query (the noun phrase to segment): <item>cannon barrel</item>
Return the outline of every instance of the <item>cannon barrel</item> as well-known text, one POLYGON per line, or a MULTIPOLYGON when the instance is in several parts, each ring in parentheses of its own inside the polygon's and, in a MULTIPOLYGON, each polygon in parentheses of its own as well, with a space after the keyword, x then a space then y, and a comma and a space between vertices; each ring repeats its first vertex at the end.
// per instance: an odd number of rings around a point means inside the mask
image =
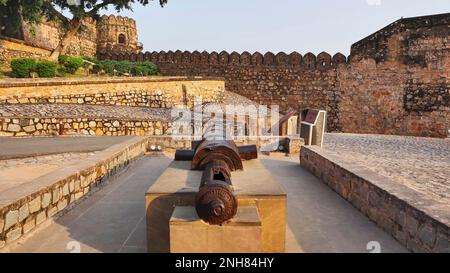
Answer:
POLYGON ((231 171, 226 163, 221 160, 212 160, 206 166, 202 176, 200 187, 195 199, 195 206, 197 213, 202 220, 213 225, 219 225, 229 220, 235 216, 237 212, 238 203, 233 190, 230 177, 231 177, 231 171))
POLYGON ((257 149, 256 145, 252 145, 237 147, 234 141, 230 140, 216 139, 210 136, 223 136, 223 132, 219 131, 213 131, 208 127, 202 140, 193 142, 194 150, 177 150, 175 156, 175 160, 180 161, 191 161, 191 169, 196 170, 203 170, 198 193, 195 198, 195 206, 197 213, 202 220, 213 225, 220 225, 234 217, 237 212, 238 203, 233 188, 231 178, 231 172, 239 170, 243 170, 242 160, 257 159, 257 149))

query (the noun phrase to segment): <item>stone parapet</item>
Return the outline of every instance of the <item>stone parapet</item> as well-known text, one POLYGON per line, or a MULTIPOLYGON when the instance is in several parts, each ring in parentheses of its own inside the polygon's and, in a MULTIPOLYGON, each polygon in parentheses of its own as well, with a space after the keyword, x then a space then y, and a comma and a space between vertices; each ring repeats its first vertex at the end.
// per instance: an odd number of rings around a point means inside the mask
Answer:
POLYGON ((0 82, 0 104, 60 103, 71 104, 116 105, 136 106, 165 108, 170 108, 180 105, 193 106, 194 98, 202 96, 203 102, 221 102, 224 94, 224 82, 218 78, 174 77, 165 77, 119 78, 102 78, 65 79, 35 80, 10 80, 0 82))
POLYGON ((191 143, 187 141, 174 141, 171 137, 165 136, 157 137, 137 137, 98 152, 80 163, 61 168, 22 185, 8 189, 1 194, 0 201, 0 252, 7 251, 9 246, 38 227, 66 212, 82 198, 94 190, 109 178, 117 173, 131 162, 144 154, 147 150, 152 150, 152 146, 163 150, 190 149, 191 143))
POLYGON ((355 164, 351 165, 317 147, 309 146, 302 146, 300 156, 301 165, 306 168, 359 210, 365 215, 412 252, 437 252, 450 253, 450 208, 448 204, 436 202, 423 194, 355 164))

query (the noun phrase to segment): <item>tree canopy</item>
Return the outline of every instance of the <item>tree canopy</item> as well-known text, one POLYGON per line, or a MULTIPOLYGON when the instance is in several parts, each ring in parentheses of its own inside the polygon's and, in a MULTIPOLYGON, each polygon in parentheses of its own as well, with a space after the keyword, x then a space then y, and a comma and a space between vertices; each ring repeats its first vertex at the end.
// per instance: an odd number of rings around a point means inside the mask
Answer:
MULTIPOLYGON (((91 18, 98 19, 102 10, 106 10, 112 8, 119 12, 125 10, 131 10, 134 4, 148 5, 152 0, 0 0, 0 14, 4 17, 8 17, 9 23, 7 27, 19 29, 23 21, 33 24, 40 24, 43 17, 49 20, 58 20, 66 30, 66 34, 62 37, 60 45, 52 54, 53 58, 57 57, 80 28, 84 18, 91 18), (64 15, 69 13, 71 16, 64 15)), ((164 6, 168 0, 158 0, 160 5, 164 6)))

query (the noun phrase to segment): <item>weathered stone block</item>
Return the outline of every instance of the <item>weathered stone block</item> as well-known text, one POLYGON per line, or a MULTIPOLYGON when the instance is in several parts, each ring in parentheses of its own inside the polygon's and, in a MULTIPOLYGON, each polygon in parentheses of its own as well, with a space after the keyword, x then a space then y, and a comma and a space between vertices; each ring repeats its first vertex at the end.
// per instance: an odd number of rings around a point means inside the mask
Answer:
POLYGON ((428 224, 424 224, 420 229, 419 232, 419 236, 420 240, 429 246, 430 248, 434 246, 436 239, 436 231, 432 226, 428 224))
POLYGON ((36 225, 36 221, 35 217, 29 217, 25 222, 23 225, 23 232, 24 234, 27 233, 33 229, 36 225))
POLYGON ((36 129, 34 125, 29 125, 31 126, 27 126, 23 127, 23 130, 28 133, 32 133, 32 132, 36 131, 36 129))
POLYGON ((57 205, 58 211, 60 211, 67 207, 67 200, 68 199, 64 198, 60 200, 57 205))
POLYGON ((36 225, 38 225, 42 223, 46 220, 47 216, 46 215, 46 211, 43 211, 39 213, 36 216, 36 225))
POLYGON ((47 208, 50 204, 51 200, 51 193, 44 193, 42 196, 42 206, 43 208, 47 208))
POLYGON ((450 253, 450 240, 448 236, 444 236, 443 234, 439 233, 437 237, 436 246, 435 245, 435 250, 440 253, 450 253))
POLYGON ((62 190, 62 195, 65 196, 69 195, 69 183, 67 183, 63 185, 62 190))
POLYGON ((75 189, 75 183, 73 180, 69 182, 69 190, 71 194, 75 189))
POLYGON ((54 189, 52 193, 52 204, 56 204, 60 199, 60 191, 59 187, 55 189, 54 189))
POLYGON ((57 206, 51 206, 53 207, 49 207, 47 210, 47 213, 48 217, 51 217, 55 215, 58 211, 58 210, 57 206))
POLYGON ((406 222, 405 229, 411 234, 417 234, 417 230, 418 230, 419 223, 415 218, 410 215, 407 215, 406 218, 406 222))
POLYGON ((10 231, 6 234, 6 242, 9 243, 14 241, 20 238, 22 234, 22 228, 20 227, 18 227, 10 231))
POLYGON ((10 132, 20 132, 21 130, 21 129, 20 125, 16 124, 9 124, 7 130, 10 132))
POLYGON ((19 211, 17 210, 12 210, 14 211, 10 211, 6 214, 5 219, 4 229, 5 231, 7 230, 14 225, 18 223, 19 215, 19 211))
POLYGON ((41 198, 40 196, 36 197, 36 198, 29 202, 29 205, 28 203, 30 213, 34 213, 39 211, 41 208, 41 198))
POLYGON ((20 207, 19 212, 19 222, 23 221, 25 219, 29 216, 29 209, 28 204, 24 204, 24 205, 20 207))

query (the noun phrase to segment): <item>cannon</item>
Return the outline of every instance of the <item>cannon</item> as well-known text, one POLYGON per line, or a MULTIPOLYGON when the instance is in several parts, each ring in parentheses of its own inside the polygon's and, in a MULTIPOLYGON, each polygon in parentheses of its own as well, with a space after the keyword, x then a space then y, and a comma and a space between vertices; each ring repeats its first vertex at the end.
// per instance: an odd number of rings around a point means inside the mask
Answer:
POLYGON ((243 170, 242 160, 249 160, 257 158, 257 149, 256 145, 250 145, 237 147, 234 141, 230 140, 217 139, 211 139, 207 137, 211 131, 207 129, 201 141, 197 142, 193 142, 193 150, 177 150, 175 156, 175 161, 191 161, 191 170, 203 170, 198 193, 195 198, 195 206, 198 216, 204 221, 212 225, 220 225, 233 218, 237 214, 238 203, 232 186, 231 175, 233 171, 243 170))

